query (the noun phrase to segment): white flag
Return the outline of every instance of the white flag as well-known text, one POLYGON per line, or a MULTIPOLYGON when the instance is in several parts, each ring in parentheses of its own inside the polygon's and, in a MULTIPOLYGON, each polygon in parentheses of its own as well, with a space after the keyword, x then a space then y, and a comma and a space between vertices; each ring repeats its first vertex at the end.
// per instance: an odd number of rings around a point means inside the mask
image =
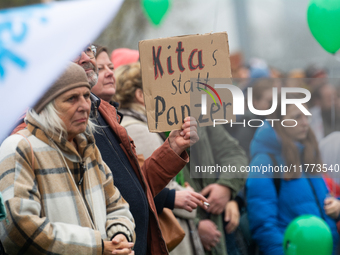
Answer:
POLYGON ((85 0, 81 1, 55 2, 48 4, 42 4, 4 10, 0 10, 0 98, 0 143, 11 132, 15 125, 28 107, 32 107, 35 103, 62 73, 68 61, 74 59, 84 48, 88 44, 95 39, 115 16, 124 0, 85 0))

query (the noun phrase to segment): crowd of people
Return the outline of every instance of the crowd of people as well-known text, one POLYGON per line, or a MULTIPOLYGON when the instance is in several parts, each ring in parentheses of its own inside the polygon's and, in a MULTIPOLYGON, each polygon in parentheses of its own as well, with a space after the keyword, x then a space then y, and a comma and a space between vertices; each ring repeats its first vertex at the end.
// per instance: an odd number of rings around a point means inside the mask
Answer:
MULTIPOLYGON (((265 123, 260 127, 224 126, 198 127, 195 119, 189 116, 183 120, 182 129, 173 131, 168 134, 148 132, 147 121, 138 51, 129 49, 115 49, 111 55, 106 47, 90 44, 67 66, 66 70, 22 120, 0 147, 0 190, 4 199, 7 216, 0 224, 0 237, 3 253, 8 254, 121 254, 154 255, 169 254, 167 243, 163 236, 158 219, 165 209, 171 209, 185 233, 183 240, 172 250, 170 254, 209 255, 284 255, 283 243, 285 228, 299 215, 311 214, 320 217, 329 226, 333 241, 333 254, 337 254, 339 234, 336 223, 340 218, 340 202, 337 197, 340 193, 338 171, 319 172, 303 166, 310 165, 339 166, 340 122, 340 100, 337 94, 338 89, 327 76, 327 72, 313 65, 305 70, 294 70, 285 74, 267 66, 263 61, 257 60, 233 69, 234 83, 246 92, 249 87, 253 87, 253 106, 259 110, 268 110, 272 104, 272 87, 302 87, 311 91, 312 97, 307 106, 313 114, 310 120, 296 105, 287 105, 287 115, 282 116, 279 96, 277 109, 267 118, 283 120, 295 119, 298 124, 293 127, 284 127, 278 122, 272 125, 265 118, 247 111, 244 116, 236 116, 240 120, 261 119, 265 123), (192 166, 230 165, 239 171, 244 166, 297 166, 302 171, 275 172, 253 172, 234 175, 229 172, 222 172, 212 177, 204 174, 199 178, 192 178, 190 173, 192 166)), ((288 98, 297 99, 302 95, 292 93, 288 98)))

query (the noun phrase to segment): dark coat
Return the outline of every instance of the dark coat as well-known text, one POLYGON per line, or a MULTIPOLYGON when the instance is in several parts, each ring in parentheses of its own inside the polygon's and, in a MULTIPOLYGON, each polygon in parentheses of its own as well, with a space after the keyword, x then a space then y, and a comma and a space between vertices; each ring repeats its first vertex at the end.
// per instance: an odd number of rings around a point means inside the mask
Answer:
POLYGON ((154 202, 154 198, 169 182, 188 162, 188 156, 185 151, 180 157, 171 149, 168 140, 149 157, 140 169, 138 162, 134 144, 132 140, 128 135, 124 127, 119 124, 121 118, 118 114, 114 106, 102 100, 97 100, 96 104, 99 112, 96 118, 102 118, 99 123, 105 122, 108 127, 104 130, 105 134, 101 133, 95 134, 96 144, 102 154, 103 159, 109 167, 113 173, 114 179, 114 183, 119 189, 122 195, 130 205, 130 209, 135 219, 136 227, 136 242, 135 251, 136 255, 141 254, 145 254, 143 246, 144 241, 141 241, 147 239, 147 254, 153 254, 157 255, 164 254, 168 254, 167 248, 160 231, 156 209, 154 202), (117 161, 110 153, 106 153, 108 149, 107 142, 109 139, 113 147, 117 140, 121 150, 117 149, 116 151, 120 156, 122 166, 128 169, 121 169, 117 168, 117 161), (133 191, 142 188, 143 192, 139 193, 139 197, 130 196, 133 191), (143 208, 138 208, 139 204, 143 206, 143 199, 148 203, 147 214, 143 208), (118 170, 121 175, 121 170, 125 172, 120 176, 120 180, 116 178, 117 174, 114 174, 118 170), (106 142, 98 137, 105 135, 106 142), (144 225, 148 221, 147 225, 141 229, 137 228, 144 225), (130 178, 132 182, 127 182, 125 178, 130 178), (138 250, 140 246, 142 251, 138 250), (131 168, 133 172, 131 176, 131 168), (136 179, 138 183, 134 182, 136 179), (144 236, 137 236, 141 234, 144 236))

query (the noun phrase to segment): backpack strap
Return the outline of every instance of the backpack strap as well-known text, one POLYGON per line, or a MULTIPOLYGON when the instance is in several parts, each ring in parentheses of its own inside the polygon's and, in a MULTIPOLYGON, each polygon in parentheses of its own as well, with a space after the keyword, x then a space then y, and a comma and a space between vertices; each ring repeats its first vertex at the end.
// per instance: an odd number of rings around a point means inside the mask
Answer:
MULTIPOLYGON (((273 180, 275 187, 277 195, 279 195, 280 192, 281 180, 280 172, 275 172, 274 170, 274 176, 273 180)), ((269 153, 268 155, 269 155, 271 159, 273 164, 273 168, 274 168, 279 165, 278 164, 278 163, 274 155, 269 153)))
POLYGON ((308 175, 306 179, 308 180, 308 181, 313 193, 315 200, 316 203, 318 207, 320 213, 320 217, 321 216, 323 220, 326 220, 324 216, 323 211, 319 203, 319 202, 316 191, 313 184, 312 183, 309 176, 308 175))
MULTIPOLYGON (((273 180, 277 195, 278 196, 280 192, 281 182, 281 177, 280 172, 275 172, 274 170, 274 176, 273 180)), ((273 167, 274 169, 276 165, 277 167, 278 165, 278 163, 274 155, 275 154, 268 153, 272 161, 273 167)), ((245 185, 244 192, 244 197, 246 197, 246 187, 245 185)))

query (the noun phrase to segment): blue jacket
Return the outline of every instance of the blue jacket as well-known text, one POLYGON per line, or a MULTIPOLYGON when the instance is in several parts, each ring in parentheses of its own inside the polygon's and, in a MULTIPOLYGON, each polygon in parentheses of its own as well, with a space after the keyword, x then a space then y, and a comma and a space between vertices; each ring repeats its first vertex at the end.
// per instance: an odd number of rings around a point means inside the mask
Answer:
MULTIPOLYGON (((309 214, 315 215, 325 219, 331 230, 333 237, 334 249, 333 254, 335 254, 335 248, 338 242, 339 236, 336 227, 336 222, 325 214, 324 207, 324 200, 328 194, 328 190, 322 178, 310 178, 311 182, 317 194, 317 199, 322 209, 323 216, 321 216, 311 186, 306 178, 300 178, 289 181, 281 180, 280 190, 278 197, 272 177, 272 173, 254 173, 250 173, 246 184, 247 192, 247 204, 249 223, 253 239, 257 242, 262 252, 266 255, 284 255, 282 246, 283 242, 285 229, 292 220, 300 215, 309 214)), ((269 153, 274 155, 279 165, 286 165, 281 152, 281 143, 275 131, 271 126, 271 123, 265 122, 265 125, 259 128, 256 132, 250 147, 251 158, 252 158, 250 166, 264 166, 273 165, 269 153)), ((301 154, 304 145, 296 143, 301 154)))

